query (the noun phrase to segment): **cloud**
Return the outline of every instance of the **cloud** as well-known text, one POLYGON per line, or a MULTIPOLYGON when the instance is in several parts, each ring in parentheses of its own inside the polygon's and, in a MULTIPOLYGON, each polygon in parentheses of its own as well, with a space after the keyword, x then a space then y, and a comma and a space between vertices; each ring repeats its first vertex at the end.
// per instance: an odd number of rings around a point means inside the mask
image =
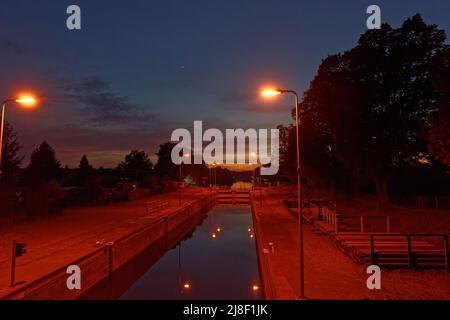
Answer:
POLYGON ((77 166, 82 155, 87 154, 90 161, 96 166, 114 167, 131 149, 144 150, 151 155, 157 152, 160 143, 170 140, 170 135, 165 128, 149 130, 143 130, 136 128, 125 128, 127 129, 113 128, 87 127, 77 124, 71 125, 64 125, 42 128, 38 131, 31 128, 25 128, 20 131, 20 139, 24 141, 24 154, 26 157, 23 165, 27 165, 29 160, 29 155, 42 141, 46 140, 56 151, 57 158, 64 164, 71 166, 77 166))
POLYGON ((19 55, 23 55, 27 54, 31 52, 31 47, 28 46, 23 44, 16 41, 13 41, 3 37, 0 37, 0 52, 5 52, 10 54, 19 55))
POLYGON ((111 125, 126 126, 147 125, 151 122, 156 121, 157 115, 148 112, 140 106, 131 102, 129 98, 118 94, 113 91, 109 83, 101 78, 96 76, 84 77, 75 81, 66 81, 62 87, 67 97, 77 102, 81 105, 81 111, 90 123, 96 126, 106 126, 111 125))

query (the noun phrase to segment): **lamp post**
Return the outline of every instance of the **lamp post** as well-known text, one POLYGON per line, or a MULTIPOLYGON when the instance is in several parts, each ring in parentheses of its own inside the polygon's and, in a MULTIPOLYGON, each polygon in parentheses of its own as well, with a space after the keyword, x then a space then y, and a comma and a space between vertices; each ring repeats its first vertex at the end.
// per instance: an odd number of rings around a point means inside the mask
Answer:
POLYGON ((215 160, 213 164, 212 163, 212 168, 214 175, 214 188, 216 187, 217 181, 217 168, 215 160))
MULTIPOLYGON (((179 184, 180 182, 179 189, 179 193, 178 191, 179 197, 179 204, 181 207, 181 191, 182 175, 182 165, 184 161, 185 160, 181 160, 179 167, 179 184)), ((182 156, 186 158, 190 157, 190 154, 185 154, 182 156)))
POLYGON ((210 189, 212 185, 211 180, 211 168, 212 167, 208 166, 209 174, 209 180, 208 181, 210 189))
POLYGON ((292 90, 276 89, 265 89, 260 93, 265 97, 274 97, 283 94, 290 94, 294 96, 295 108, 296 136, 296 158, 297 169, 296 167, 297 175, 297 205, 298 227, 299 249, 299 264, 300 278, 299 299, 305 299, 304 290, 304 265, 303 230, 302 203, 301 184, 300 157, 299 130, 299 98, 297 92, 292 90))
POLYGON ((0 179, 2 175, 1 166, 2 162, 3 140, 4 129, 5 117, 5 113, 6 105, 11 102, 15 102, 27 107, 32 107, 36 105, 37 101, 33 96, 26 94, 27 95, 22 95, 17 98, 9 98, 4 100, 2 104, 1 118, 0 133, 0 179))

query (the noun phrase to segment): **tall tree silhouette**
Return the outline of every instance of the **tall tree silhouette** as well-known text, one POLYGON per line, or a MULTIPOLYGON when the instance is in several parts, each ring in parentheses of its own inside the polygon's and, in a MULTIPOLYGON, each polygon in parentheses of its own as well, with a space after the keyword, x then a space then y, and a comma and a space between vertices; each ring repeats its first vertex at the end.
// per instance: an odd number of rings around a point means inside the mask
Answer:
POLYGON ((436 112, 436 93, 433 87, 433 79, 442 63, 442 59, 445 48, 445 33, 434 25, 426 25, 419 14, 406 20, 400 28, 394 29, 385 23, 379 30, 371 30, 362 35, 356 47, 342 54, 330 56, 323 61, 315 78, 305 96, 304 108, 316 114, 330 132, 335 149, 335 156, 357 172, 361 172, 372 178, 377 189, 379 208, 386 209, 388 199, 387 180, 393 169, 406 162, 419 161, 427 151, 424 133, 429 126, 429 116, 436 112))
POLYGON ((80 161, 79 168, 79 179, 80 185, 83 185, 86 181, 92 174, 93 172, 93 168, 90 164, 88 160, 86 155, 83 155, 80 161))
POLYGON ((42 182, 49 181, 59 176, 61 166, 59 161, 56 158, 55 152, 53 148, 45 141, 36 149, 32 152, 31 157, 30 163, 26 170, 25 180, 27 184, 36 185, 42 182))
POLYGON ((159 176, 163 176, 170 177, 174 179, 179 179, 179 171, 177 166, 172 162, 171 158, 171 154, 172 150, 175 145, 174 143, 169 142, 161 145, 159 150, 157 154, 158 160, 155 166, 155 173, 159 175, 159 176))
POLYGON ((435 158, 442 163, 446 164, 450 169, 450 46, 447 46, 446 54, 444 59, 445 63, 443 63, 435 83, 438 94, 438 112, 432 120, 432 126, 429 133, 429 142, 428 146, 430 151, 435 158))
POLYGON ((18 154, 22 148, 22 145, 20 144, 18 139, 17 134, 12 125, 7 122, 5 122, 2 151, 1 168, 1 178, 4 182, 10 180, 16 176, 20 165, 24 157, 18 154))
POLYGON ((134 150, 125 156, 125 160, 118 165, 118 170, 122 173, 129 178, 133 178, 138 181, 142 176, 151 172, 153 166, 147 154, 143 151, 134 150))

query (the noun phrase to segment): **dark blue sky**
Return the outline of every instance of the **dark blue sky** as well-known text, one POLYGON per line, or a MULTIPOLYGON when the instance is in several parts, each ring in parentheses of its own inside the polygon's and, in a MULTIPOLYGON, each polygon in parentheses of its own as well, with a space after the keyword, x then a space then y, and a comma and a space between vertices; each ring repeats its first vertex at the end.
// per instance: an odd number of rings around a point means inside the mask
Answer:
POLYGON ((171 131, 179 127, 191 128, 193 120, 204 120, 209 127, 228 128, 269 128, 290 121, 290 101, 287 97, 275 102, 263 102, 258 95, 258 90, 266 83, 303 91, 307 88, 323 58, 354 46, 360 35, 366 31, 366 7, 376 3, 382 8, 382 21, 397 27, 408 17, 420 12, 427 23, 437 24, 446 31, 450 30, 450 0, 411 1, 398 0, 382 1, 288 1, 283 0, 173 1, 135 0, 121 1, 87 0, 83 1, 43 0, 0 0, 0 97, 10 96, 23 87, 47 97, 39 109, 30 112, 10 107, 6 118, 16 127, 26 155, 45 139, 56 149, 58 158, 65 164, 75 165, 85 152, 95 165, 114 165, 129 149, 138 148, 154 154, 159 144, 169 140, 171 131), (82 8, 82 31, 66 30, 66 7, 75 3, 82 8))

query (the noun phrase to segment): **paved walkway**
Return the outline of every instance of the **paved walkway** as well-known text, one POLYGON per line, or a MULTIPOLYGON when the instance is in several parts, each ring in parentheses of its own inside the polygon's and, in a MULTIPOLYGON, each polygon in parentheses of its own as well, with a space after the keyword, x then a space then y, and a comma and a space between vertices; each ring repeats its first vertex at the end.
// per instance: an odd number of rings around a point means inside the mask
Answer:
MULTIPOLYGON (((367 290, 366 281, 368 277, 364 266, 356 264, 345 253, 341 252, 332 240, 318 231, 311 224, 305 224, 304 229, 305 293, 307 298, 314 299, 450 299, 450 273, 443 271, 418 272, 410 271, 382 271, 382 290, 367 290)), ((262 263, 265 286, 273 286, 274 299, 294 299, 298 296, 299 288, 298 233, 296 213, 282 206, 282 200, 288 195, 288 190, 277 190, 271 189, 264 192, 262 207, 259 202, 259 194, 256 195, 255 208, 258 217, 255 224, 258 245, 265 248, 264 258, 267 263, 262 263), (272 254, 269 242, 273 242, 274 250, 272 254)))
MULTIPOLYGON (((0 226, 0 296, 9 291, 10 260, 12 240, 16 240, 27 244, 25 255, 16 259, 16 281, 17 285, 34 280, 89 253, 97 248, 96 241, 105 243, 113 241, 142 227, 162 215, 171 213, 180 207, 178 193, 168 193, 139 200, 113 204, 105 206, 72 208, 65 209, 62 216, 57 216, 44 220, 29 222, 7 227, 4 225, 0 226), (146 213, 147 202, 153 202, 168 201, 170 205, 159 212, 146 213)), ((181 206, 206 196, 209 191, 200 189, 190 189, 183 192, 181 206)))

